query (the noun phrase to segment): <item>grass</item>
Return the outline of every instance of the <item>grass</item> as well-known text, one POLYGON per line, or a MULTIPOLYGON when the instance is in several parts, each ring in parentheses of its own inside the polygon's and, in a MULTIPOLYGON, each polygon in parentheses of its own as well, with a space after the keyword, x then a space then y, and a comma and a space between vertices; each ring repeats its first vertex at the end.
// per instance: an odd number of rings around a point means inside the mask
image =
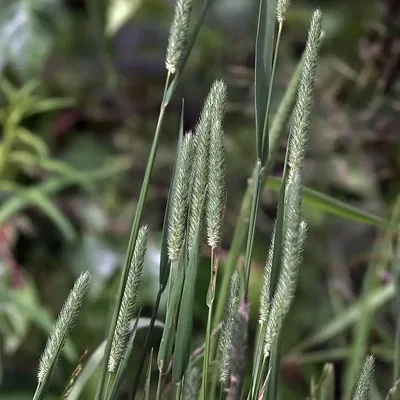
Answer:
MULTIPOLYGON (((294 298, 308 227, 302 216, 303 191, 305 201, 317 203, 329 210, 362 222, 382 226, 389 237, 399 222, 397 208, 388 222, 350 207, 303 187, 302 178, 312 112, 314 84, 322 35, 322 14, 318 9, 311 15, 308 39, 303 56, 275 116, 269 115, 280 42, 289 1, 260 0, 256 42, 255 79, 255 156, 253 173, 244 196, 222 282, 218 284, 219 256, 226 198, 224 179, 224 113, 228 87, 219 79, 212 84, 194 132, 183 132, 184 103, 178 134, 177 153, 164 220, 159 288, 156 301, 129 395, 131 399, 137 398, 141 379, 144 374, 143 399, 151 399, 151 388, 157 386, 156 399, 164 398, 170 390, 174 399, 221 399, 276 400, 280 393, 282 331, 294 298), (249 291, 255 231, 260 197, 276 157, 277 145, 291 119, 283 176, 280 181, 268 181, 280 194, 273 236, 266 254, 257 331, 254 338, 249 338, 249 291), (211 248, 209 285, 205 301, 208 309, 207 325, 200 352, 194 350, 193 315, 200 254, 203 245, 211 248), (166 319, 159 348, 148 348, 162 295, 167 297, 166 319), (157 356, 158 382, 152 382, 153 351, 157 356), (249 339, 256 341, 254 355, 249 354, 249 339), (243 252, 244 266, 237 262, 243 252)), ((98 371, 96 400, 113 400, 119 398, 125 373, 140 323, 140 311, 135 308, 147 245, 147 228, 141 223, 165 115, 212 0, 205 0, 197 21, 193 23, 192 0, 177 0, 166 56, 166 80, 158 120, 133 223, 118 288, 105 339, 83 368, 66 386, 64 399, 77 399, 89 378, 98 371)), ((397 241, 391 258, 386 252, 377 258, 377 264, 391 262, 396 285, 383 287, 378 284, 376 264, 369 266, 360 301, 292 350, 292 358, 308 360, 314 355, 304 355, 305 350, 330 338, 355 322, 352 350, 347 347, 331 351, 348 362, 343 387, 343 399, 368 400, 370 387, 374 387, 374 357, 368 354, 368 341, 373 325, 373 311, 394 296, 397 302, 399 242, 397 241)), ((48 202, 47 195, 73 181, 89 188, 93 179, 102 179, 103 173, 81 174, 48 158, 45 145, 18 126, 22 115, 62 106, 64 101, 26 103, 33 89, 29 87, 19 92, 3 81, 3 88, 13 105, 12 112, 4 114, 5 141, 0 154, 0 176, 9 164, 29 160, 62 176, 63 180, 40 188, 23 191, 9 183, 2 185, 18 197, 2 207, 0 214, 6 218, 29 202, 37 203, 69 239, 73 237, 73 229, 63 215, 48 202), (32 149, 30 157, 22 157, 13 147, 19 139, 32 149)), ((46 399, 56 365, 89 287, 90 275, 86 272, 78 278, 50 334, 38 367, 38 384, 33 400, 46 399)), ((335 382, 333 365, 326 364, 319 379, 311 381, 309 399, 333 399, 335 382)), ((392 386, 389 396, 395 396, 399 377, 400 351, 396 340, 392 386)), ((397 330, 399 336, 398 310, 394 311, 397 330)))

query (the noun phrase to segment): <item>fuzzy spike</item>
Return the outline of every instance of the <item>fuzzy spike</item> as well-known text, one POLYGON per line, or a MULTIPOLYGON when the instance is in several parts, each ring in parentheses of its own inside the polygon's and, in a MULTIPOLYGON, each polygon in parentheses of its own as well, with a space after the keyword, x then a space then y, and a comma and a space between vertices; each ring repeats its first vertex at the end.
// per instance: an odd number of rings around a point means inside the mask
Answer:
POLYGON ((232 340, 235 320, 239 305, 239 277, 237 272, 235 271, 231 278, 228 297, 225 311, 223 319, 219 343, 218 353, 219 371, 219 379, 222 385, 227 385, 231 367, 232 347, 232 340))
POLYGON ((321 13, 319 9, 313 13, 310 25, 306 47, 301 77, 298 91, 297 100, 293 114, 293 122, 290 134, 289 155, 289 164, 290 168, 297 171, 301 170, 304 160, 309 128, 311 112, 313 101, 314 84, 316 72, 318 55, 320 47, 321 37, 321 13))
POLYGON ((374 370, 374 356, 368 356, 365 361, 362 368, 361 372, 355 388, 354 393, 352 400, 368 400, 370 387, 371 382, 374 370))
POLYGON ((260 301, 259 316, 259 323, 266 323, 268 315, 270 306, 270 291, 272 267, 273 259, 273 255, 275 236, 276 224, 274 224, 273 232, 272 232, 269 250, 268 249, 268 254, 264 269, 263 283, 261 291, 260 301))
POLYGON ((43 382, 48 373, 57 360, 57 359, 69 333, 73 327, 82 305, 86 293, 89 287, 90 279, 90 275, 88 272, 84 272, 77 279, 67 299, 64 304, 56 322, 53 330, 47 342, 41 357, 38 370, 38 381, 39 383, 43 382))
POLYGON ((194 139, 192 133, 190 132, 184 136, 181 150, 181 154, 179 154, 176 177, 176 185, 171 198, 171 208, 168 229, 167 243, 168 245, 168 253, 170 261, 176 261, 179 256, 183 242, 186 228, 187 217, 189 202, 189 190, 190 186, 194 151, 194 139))
POLYGON ((290 0, 278 0, 277 3, 276 9, 277 15, 277 20, 280 24, 284 22, 286 18, 287 11, 290 5, 290 0))
POLYGON ((178 68, 186 48, 188 34, 192 9, 192 4, 193 0, 177 0, 176 4, 174 17, 171 26, 169 39, 166 56, 166 68, 171 74, 175 74, 178 68))
POLYGON ((130 333, 130 324, 135 312, 136 302, 142 275, 146 249, 147 245, 148 230, 147 226, 142 226, 139 231, 137 239, 126 284, 126 285, 119 312, 111 348, 110 357, 108 361, 108 372, 115 372, 118 366, 128 341, 130 333))
POLYGON ((226 86, 223 81, 218 80, 213 83, 206 99, 201 113, 200 120, 195 130, 196 138, 196 153, 194 158, 193 177, 193 181, 191 191, 190 207, 188 225, 188 247, 190 256, 197 227, 200 222, 203 215, 203 199, 206 194, 207 182, 209 174, 209 157, 212 125, 218 120, 222 127, 222 120, 224 112, 224 108, 226 99, 226 86))

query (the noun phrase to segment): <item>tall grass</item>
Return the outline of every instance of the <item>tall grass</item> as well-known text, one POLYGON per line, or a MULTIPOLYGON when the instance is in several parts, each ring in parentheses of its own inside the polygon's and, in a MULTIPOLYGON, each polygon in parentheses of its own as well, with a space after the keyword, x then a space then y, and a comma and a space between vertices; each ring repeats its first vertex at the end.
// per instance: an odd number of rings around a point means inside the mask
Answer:
MULTIPOLYGON (((183 132, 183 106, 178 138, 177 155, 165 215, 162 239, 159 290, 143 348, 132 384, 130 399, 136 398, 141 377, 145 373, 144 399, 150 398, 151 387, 156 386, 156 399, 165 398, 167 388, 172 386, 174 399, 263 399, 274 400, 279 397, 279 375, 281 363, 281 332, 295 295, 296 285, 307 235, 307 225, 302 216, 302 177, 312 111, 314 85, 321 39, 321 11, 315 10, 311 17, 306 49, 274 117, 270 110, 280 41, 289 5, 289 0, 260 0, 256 46, 255 95, 255 150, 254 170, 244 197, 222 283, 217 285, 220 246, 226 196, 224 180, 224 112, 228 89, 223 81, 217 80, 212 84, 194 132, 183 132), (254 356, 250 357, 248 343, 249 300, 248 295, 256 221, 261 190, 274 162, 278 143, 292 114, 284 170, 280 186, 278 210, 273 233, 266 255, 254 356), (201 246, 209 246, 211 250, 209 287, 204 301, 209 309, 203 347, 194 352, 192 339, 194 299, 198 273, 201 246), (151 382, 151 356, 146 366, 146 356, 151 350, 147 348, 162 295, 167 296, 167 308, 162 340, 157 351, 158 382, 151 382), (237 261, 243 250, 245 257, 244 268, 239 267, 237 261)), ((192 21, 192 0, 177 0, 166 56, 166 81, 157 124, 121 274, 119 287, 109 325, 109 332, 99 357, 92 360, 90 373, 99 370, 96 400, 117 399, 121 390, 122 380, 138 328, 139 314, 135 308, 147 243, 147 228, 140 225, 165 114, 211 1, 206 0, 196 23, 192 21)), ((89 283, 89 276, 86 272, 77 281, 61 313, 41 359, 38 376, 38 385, 34 399, 45 398, 58 357, 78 312, 89 283)), ((353 361, 345 393, 346 398, 367 399, 375 360, 369 355, 363 366, 353 361)), ((311 398, 334 399, 334 378, 332 365, 326 365, 319 382, 311 384, 311 398)), ((357 358, 366 356, 362 341, 355 354, 357 358)), ((76 399, 83 387, 72 387, 76 399)), ((398 365, 394 373, 394 386, 398 378, 398 365)), ((361 315, 369 315, 368 303, 363 303, 367 310, 361 315)))

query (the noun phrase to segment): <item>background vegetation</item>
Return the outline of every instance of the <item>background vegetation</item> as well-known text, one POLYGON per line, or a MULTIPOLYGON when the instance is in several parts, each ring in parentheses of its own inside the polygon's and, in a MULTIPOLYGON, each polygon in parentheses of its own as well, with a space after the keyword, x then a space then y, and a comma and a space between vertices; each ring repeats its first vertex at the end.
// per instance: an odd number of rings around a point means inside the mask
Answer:
MULTIPOLYGON (((116 273, 121 266, 155 126, 165 78, 164 59, 173 6, 158 0, 111 0, 103 2, 6 0, 0 11, 1 124, 0 171, 0 270, 1 274, 0 309, 0 399, 29 399, 36 384, 37 362, 55 317, 79 272, 88 269, 93 276, 89 296, 54 378, 53 392, 59 395, 80 358, 94 352, 104 335, 110 302, 114 299, 118 284, 116 273)), ((338 386, 344 377, 343 366, 354 345, 363 346, 377 358, 376 386, 372 394, 389 389, 392 375, 387 363, 392 360, 394 347, 393 278, 390 273, 392 233, 384 231, 384 219, 399 220, 400 144, 399 134, 400 9, 396 1, 294 1, 289 11, 277 69, 277 88, 273 98, 279 99, 302 53, 312 8, 319 6, 323 12, 324 38, 317 77, 315 105, 304 179, 310 190, 304 192, 304 215, 310 226, 303 266, 301 270, 295 303, 285 324, 282 375, 285 399, 306 398, 310 380, 325 361, 334 361, 338 386), (362 284, 367 266, 372 264, 368 298, 376 315, 364 327, 357 324, 361 312, 362 284), (363 342, 354 342, 353 337, 365 337, 363 342)), ((209 14, 166 118, 145 212, 145 221, 150 227, 149 245, 139 301, 144 316, 150 316, 158 286, 158 267, 160 235, 176 147, 176 128, 180 114, 180 97, 185 98, 185 129, 194 128, 205 96, 213 79, 221 76, 228 84, 229 94, 226 119, 227 181, 228 202, 222 247, 228 251, 238 210, 254 161, 254 44, 257 2, 218 0, 209 14)), ((273 174, 262 194, 255 239, 255 259, 250 283, 251 311, 250 328, 255 331, 263 265, 276 212, 278 180, 283 168, 284 142, 273 174)), ((195 333, 205 331, 207 310, 204 300, 209 278, 209 254, 204 252, 199 273, 203 284, 196 287, 201 301, 195 304, 195 333)), ((156 329, 151 340, 157 345, 162 331, 156 329)), ((144 339, 144 331, 139 330, 136 346, 144 339)), ((227 258, 223 250, 221 271, 227 258)), ((89 385, 86 397, 94 398, 89 385)))

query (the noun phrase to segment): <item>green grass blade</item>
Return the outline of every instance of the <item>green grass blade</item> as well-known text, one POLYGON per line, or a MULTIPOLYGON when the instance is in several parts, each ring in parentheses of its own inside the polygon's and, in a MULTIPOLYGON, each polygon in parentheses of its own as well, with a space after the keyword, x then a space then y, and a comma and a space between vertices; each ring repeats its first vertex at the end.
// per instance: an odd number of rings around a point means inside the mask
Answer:
MULTIPOLYGON (((290 353, 291 354, 297 354, 303 352, 305 349, 322 344, 339 334, 356 322, 361 316, 363 306, 359 300, 358 302, 349 307, 342 313, 332 320, 327 323, 317 330, 317 331, 294 347, 290 353)), ((377 289, 370 293, 370 295, 366 302, 366 309, 372 312, 377 310, 394 297, 395 293, 395 288, 393 282, 377 289)))
POLYGON ((282 340, 279 332, 276 341, 272 349, 269 364, 269 373, 268 385, 266 389, 266 400, 275 400, 278 398, 279 376, 280 370, 281 350, 281 346, 282 340))
POLYGON ((323 369, 321 377, 317 387, 317 391, 316 400, 335 400, 335 391, 334 393, 335 385, 335 379, 334 368, 333 364, 326 364, 323 369))
MULTIPOLYGON (((384 219, 334 198, 313 189, 303 186, 303 202, 308 205, 316 208, 322 211, 357 222, 380 227, 384 227, 388 225, 384 219)), ((272 176, 269 176, 267 183, 267 187, 277 192, 279 191, 281 183, 281 178, 272 176)))
POLYGON ((152 347, 150 354, 148 366, 146 375, 144 391, 143 400, 150 400, 151 382, 152 363, 153 349, 152 347))
POLYGON ((176 330, 176 321, 178 316, 179 306, 182 294, 185 276, 186 262, 186 251, 182 250, 180 262, 172 264, 172 279, 170 280, 169 295, 166 314, 165 325, 159 349, 157 362, 159 370, 164 373, 168 369, 168 365, 171 357, 176 330))
POLYGON ((256 134, 256 142, 257 156, 259 160, 263 160, 266 154, 262 154, 262 148, 268 149, 268 104, 272 74, 274 47, 274 42, 276 18, 276 0, 260 0, 259 9, 256 43, 255 72, 255 90, 256 134), (263 138, 265 138, 265 142, 263 146, 263 138))
POLYGON ((190 347, 192 338, 193 320, 193 311, 197 274, 200 252, 201 223, 199 223, 196 230, 192 252, 189 260, 184 282, 181 301, 180 304, 176 336, 174 356, 173 375, 173 379, 175 383, 180 382, 186 371, 189 363, 190 353, 190 347))
POLYGON ((258 209, 261 188, 262 174, 262 167, 260 162, 258 162, 254 170, 253 181, 254 182, 250 215, 247 238, 245 257, 245 272, 246 276, 245 285, 245 297, 247 298, 250 280, 251 264, 253 248, 255 233, 256 221, 258 209))
POLYGON ((145 340, 143 346, 142 352, 138 364, 140 367, 137 372, 134 381, 132 392, 132 398, 135 394, 139 385, 141 374, 142 367, 144 364, 150 339, 154 326, 155 321, 159 307, 163 291, 160 285, 157 295, 149 325, 146 334, 145 340))
POLYGON ((393 370, 393 374, 392 383, 394 387, 395 387, 400 378, 400 236, 398 236, 397 240, 394 247, 394 251, 391 270, 393 276, 393 280, 395 287, 395 296, 393 310, 393 316, 396 322, 395 345, 395 354, 393 370))
POLYGON ((104 341, 97 348, 89 358, 84 367, 77 378, 71 390, 68 395, 66 400, 79 400, 88 382, 93 375, 103 359, 106 342, 104 341))

